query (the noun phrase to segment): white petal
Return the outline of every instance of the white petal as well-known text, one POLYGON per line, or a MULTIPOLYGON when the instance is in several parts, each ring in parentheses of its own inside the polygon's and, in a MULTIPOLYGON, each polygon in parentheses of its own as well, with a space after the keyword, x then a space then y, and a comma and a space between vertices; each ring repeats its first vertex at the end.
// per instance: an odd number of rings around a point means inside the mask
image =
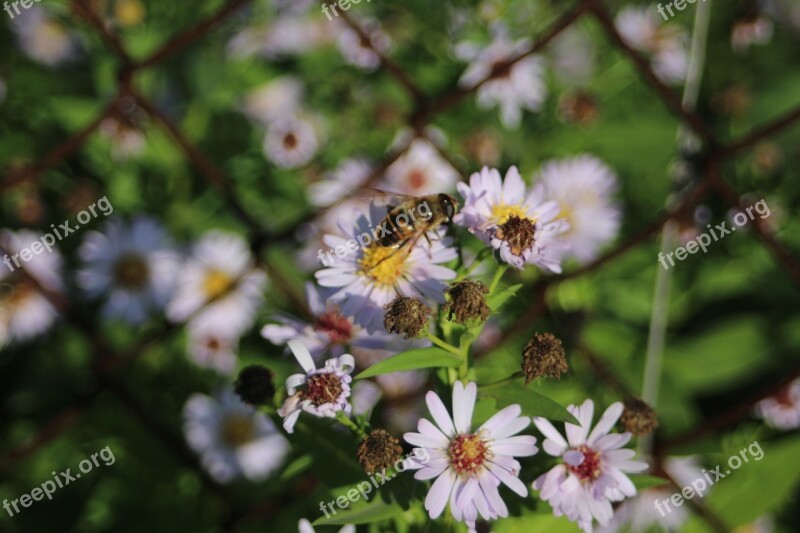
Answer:
POLYGON ((468 433, 470 429, 472 416, 477 392, 477 387, 475 383, 471 381, 465 388, 460 381, 456 381, 453 391, 453 415, 455 428, 458 433, 468 433))
POLYGON ((445 435, 452 438, 455 434, 455 430, 453 422, 448 412, 440 398, 433 391, 429 391, 426 395, 426 401, 428 408, 436 423, 445 435))
POLYGON ((522 456, 522 457, 534 455, 539 451, 536 445, 536 437, 525 435, 504 438, 496 440, 490 444, 491 449, 494 453, 499 455, 522 456))
POLYGON ((296 340, 292 340, 287 343, 298 362, 306 373, 308 373, 315 370, 315 365, 308 349, 302 342, 296 340))
POLYGON ((425 499, 425 509, 428 510, 430 518, 435 519, 440 516, 444 509, 450 496, 451 491, 455 482, 456 478, 454 473, 448 470, 438 477, 431 487, 425 499))
POLYGON ((588 443, 590 446, 594 443, 596 439, 608 433, 619 418, 623 411, 623 406, 622 402, 616 402, 609 406, 606 410, 597 424, 588 437, 588 443))
POLYGON ((490 462, 487 465, 488 469, 502 482, 509 487, 509 488, 520 496, 525 497, 528 493, 527 488, 523 482, 502 467, 490 462))
POLYGON ((558 456, 567 448, 567 443, 563 436, 558 432, 550 422, 543 418, 539 417, 534 417, 532 420, 539 431, 553 443, 562 448, 562 451, 557 454, 551 454, 558 456))
POLYGON ((496 436, 495 431, 499 430, 517 418, 521 412, 521 408, 517 403, 506 407, 491 417, 481 425, 480 429, 484 429, 492 433, 493 436, 496 436))

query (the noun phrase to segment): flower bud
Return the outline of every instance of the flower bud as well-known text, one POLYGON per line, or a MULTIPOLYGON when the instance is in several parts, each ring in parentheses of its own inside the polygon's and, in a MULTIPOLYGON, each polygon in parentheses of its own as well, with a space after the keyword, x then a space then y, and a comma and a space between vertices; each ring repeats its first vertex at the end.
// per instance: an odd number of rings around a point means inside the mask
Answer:
POLYGON ((485 298, 489 291, 487 287, 479 281, 474 281, 466 280, 454 284, 445 290, 446 295, 449 296, 449 300, 444 307, 444 311, 448 313, 448 317, 452 320, 454 315, 457 323, 464 324, 468 321, 475 319, 485 321, 492 310, 487 306, 485 298))
POLYGON ((276 390, 273 383, 273 372, 261 365, 250 365, 241 370, 234 384, 234 390, 243 402, 253 406, 263 405, 272 402, 276 390))
POLYGON ((658 426, 657 414, 655 410, 640 398, 632 397, 624 400, 624 409, 620 421, 625 430, 637 436, 643 436, 648 434, 655 430, 658 426))
POLYGON ((387 332, 401 334, 407 339, 414 338, 420 335, 425 329, 431 315, 431 309, 420 300, 413 298, 399 296, 384 307, 385 312, 384 319, 384 326, 387 332))
POLYGON ((402 458, 402 448, 400 445, 399 440, 383 429, 375 429, 366 437, 361 442, 358 447, 357 454, 358 461, 367 475, 371 475, 384 469, 388 469, 395 464, 395 462, 402 458))
POLYGON ((546 376, 559 378, 561 374, 569 370, 561 340, 550 333, 537 334, 526 344, 523 350, 523 357, 522 370, 526 377, 526 384, 538 377, 546 376))

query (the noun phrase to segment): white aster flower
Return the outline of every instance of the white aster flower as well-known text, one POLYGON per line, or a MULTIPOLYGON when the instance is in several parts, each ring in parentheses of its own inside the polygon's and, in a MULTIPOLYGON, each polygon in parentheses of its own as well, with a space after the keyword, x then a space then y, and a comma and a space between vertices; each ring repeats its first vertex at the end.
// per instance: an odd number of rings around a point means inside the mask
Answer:
POLYGON ((579 408, 571 404, 567 409, 581 424, 565 423, 566 441, 548 420, 538 417, 533 419, 535 425, 546 438, 543 444, 544 451, 552 456, 560 458, 564 461, 536 479, 533 484, 533 488, 540 491, 540 497, 551 505, 556 516, 565 516, 587 532, 591 532, 594 518, 602 525, 608 525, 614 513, 611 503, 636 495, 636 488, 625 473, 644 471, 648 467, 645 462, 631 460, 636 453, 632 450, 622 448, 631 438, 631 433, 613 434, 609 432, 624 411, 622 402, 613 403, 604 413, 594 429, 590 432, 595 404, 588 398, 579 408))
POLYGON ((386 177, 378 187, 393 192, 413 196, 421 196, 452 191, 459 180, 459 174, 428 140, 423 138, 417 138, 412 141, 407 150, 386 169, 386 177))
POLYGON ((285 117, 293 117, 299 112, 304 93, 303 83, 297 77, 286 75, 274 79, 249 92, 245 97, 243 108, 244 113, 250 118, 264 125, 268 125, 285 117))
POLYGON ((189 328, 188 355, 193 362, 201 367, 212 369, 223 375, 232 375, 236 369, 237 361, 238 336, 226 332, 209 329, 189 328))
POLYGON ((520 269, 526 264, 533 264, 556 273, 561 273, 561 259, 569 248, 559 239, 569 226, 566 221, 558 219, 560 208, 556 202, 545 201, 543 185, 537 184, 529 194, 516 166, 508 169, 504 182, 498 170, 485 167, 471 176, 469 185, 462 183, 457 184, 459 192, 464 199, 464 206, 454 220, 458 224, 468 228, 485 242, 498 250, 502 260, 520 269))
POLYGON ((353 317, 355 323, 364 327, 371 333, 382 330, 384 312, 383 307, 399 295, 443 301, 444 280, 454 279, 457 273, 441 264, 455 259, 457 255, 450 238, 445 237, 445 227, 430 233, 431 244, 421 237, 414 245, 399 249, 394 247, 370 245, 359 248, 357 238, 382 236, 380 228, 387 209, 371 204, 368 215, 361 214, 357 217, 340 221, 342 232, 350 238, 333 235, 326 235, 323 242, 332 250, 345 250, 343 257, 333 256, 333 264, 315 273, 320 286, 339 289, 329 298, 338 304, 344 316, 353 317))
POLYGON ((290 169, 300 167, 310 162, 318 150, 319 144, 318 136, 314 126, 311 122, 297 117, 286 117, 277 121, 270 126, 267 132, 263 148, 267 158, 279 167, 290 169))
POLYGON ((755 409, 757 416, 765 420, 767 424, 778 429, 785 430, 795 429, 800 427, 800 378, 796 378, 778 394, 772 397, 767 398, 757 403, 755 409))
POLYGON ((346 348, 358 346, 371 349, 381 349, 393 340, 390 334, 369 334, 362 328, 354 324, 352 320, 342 314, 337 305, 326 298, 326 292, 309 282, 306 286, 306 298, 313 317, 311 323, 286 315, 273 315, 271 319, 279 324, 266 324, 260 332, 264 338, 277 345, 284 345, 293 339, 300 341, 310 352, 316 361, 325 352, 337 357, 345 352, 346 348))
POLYGON ((48 14, 40 6, 33 6, 26 10, 20 15, 15 16, 11 24, 23 53, 35 61, 50 67, 54 67, 75 59, 78 53, 78 44, 77 40, 62 23, 48 14))
POLYGON ((477 100, 479 107, 486 109, 496 106, 500 108, 501 121, 508 128, 513 129, 519 127, 523 109, 536 112, 541 109, 548 93, 544 78, 544 65, 540 57, 529 55, 511 64, 517 58, 528 51, 531 45, 527 38, 512 43, 504 31, 500 31, 491 44, 479 52, 472 44, 466 43, 457 46, 456 54, 463 59, 471 59, 472 62, 460 78, 459 85, 468 89, 480 85, 477 91, 477 100))
POLYGON ((224 332, 237 337, 252 326, 255 315, 263 302, 262 292, 266 284, 266 275, 255 267, 252 255, 245 241, 238 235, 214 231, 205 234, 193 248, 191 256, 183 267, 177 291, 167 306, 167 317, 174 322, 190 321, 190 327, 201 330, 206 329, 224 332))
POLYGON ((163 309, 173 293, 180 264, 179 256, 170 248, 163 226, 151 218, 139 217, 128 223, 120 219, 112 219, 105 223, 101 231, 89 232, 79 250, 83 265, 77 276, 78 283, 91 299, 108 294, 103 311, 106 316, 118 318, 133 324, 139 324, 154 312, 163 309))
POLYGON ((301 342, 294 340, 287 343, 305 373, 295 374, 288 377, 286 382, 287 398, 277 413, 284 418, 283 427, 289 433, 293 433, 299 415, 303 411, 315 416, 333 418, 340 412, 349 415, 352 409, 348 399, 351 393, 350 384, 352 379, 350 375, 355 366, 353 356, 346 353, 339 357, 327 360, 323 368, 317 369, 309 351, 301 342))
POLYGON ((761 14, 754 15, 735 22, 731 31, 731 45, 733 50, 738 53, 745 53, 752 45, 767 45, 772 39, 774 31, 774 26, 772 20, 761 14))
POLYGON ((40 242, 41 235, 30 230, 21 230, 17 232, 2 230, 0 234, 0 252, 3 264, 0 268, 0 347, 11 341, 22 342, 42 334, 52 326, 58 315, 56 308, 42 289, 58 294, 63 290, 62 271, 62 257, 55 248, 48 252, 40 242), (15 262, 15 254, 19 254, 24 248, 31 252, 28 262, 17 256, 15 262), (39 254, 33 253, 32 243, 38 243, 39 254))
POLYGON ((575 26, 571 26, 557 36, 553 41, 550 48, 550 52, 552 56, 553 72, 557 79, 566 86, 573 87, 582 87, 590 82, 595 72, 596 54, 594 44, 587 32, 575 26))
POLYGON ((366 37, 364 38, 350 26, 343 22, 337 24, 340 32, 337 40, 338 48, 346 62, 368 71, 372 71, 378 68, 381 63, 380 54, 388 52, 392 43, 388 34, 384 32, 377 21, 371 20, 358 22, 366 37))
POLYGON ((534 181, 543 185, 545 199, 556 202, 561 209, 556 219, 567 221, 569 228, 558 237, 570 247, 569 255, 584 263, 594 258, 600 247, 616 236, 621 224, 621 211, 611 198, 617 188, 617 178, 613 170, 597 158, 589 154, 570 158, 545 162, 534 181))
POLYGON ((267 478, 281 466, 291 447, 285 437, 278 432, 272 421, 241 401, 231 390, 225 390, 215 398, 202 394, 195 394, 189 397, 183 409, 184 431, 188 444, 200 457, 203 466, 214 479, 222 484, 242 476, 251 481, 259 481, 267 478))
POLYGON ((323 180, 312 183, 305 188, 310 203, 316 207, 326 207, 334 204, 351 193, 356 189, 365 185, 372 172, 372 167, 363 159, 346 159, 341 162, 333 172, 326 173, 323 180))
POLYGON ((228 43, 226 49, 229 56, 235 59, 245 59, 255 56, 262 56, 275 60, 304 54, 327 45, 333 41, 334 33, 332 26, 327 20, 321 19, 315 14, 309 15, 286 13, 273 18, 269 22, 252 25, 237 33, 228 43))
POLYGON ((632 47, 650 57, 655 74, 663 81, 667 83, 680 83, 684 81, 688 70, 688 54, 687 35, 685 31, 677 25, 669 24, 662 25, 662 19, 658 14, 655 6, 629 6, 622 9, 616 17, 615 26, 624 40, 632 47))
MULTIPOLYGON (((311 524, 307 519, 304 518, 299 520, 298 525, 298 533, 315 533, 315 530, 311 524)), ((356 533, 356 529, 354 525, 344 525, 337 533, 356 533)))
POLYGON ((436 424, 424 419, 419 420, 417 433, 406 433, 403 438, 412 445, 422 447, 430 458, 425 464, 412 459, 410 469, 416 469, 415 478, 421 480, 435 479, 425 499, 425 507, 431 519, 439 518, 449 501, 451 514, 456 520, 465 522, 473 531, 479 514, 486 521, 508 516, 508 510, 499 493, 499 485, 504 484, 521 497, 528 496, 527 486, 518 478, 521 464, 513 458, 531 456, 538 452, 535 437, 526 435, 515 436, 530 424, 529 418, 520 416, 521 408, 515 404, 502 409, 474 431, 472 429, 472 417, 478 388, 473 381, 465 386, 458 380, 454 385, 452 400, 452 418, 438 395, 431 391, 425 396, 428 408, 436 424))
POLYGON ((123 160, 140 155, 144 150, 146 146, 146 138, 142 130, 134 124, 121 118, 111 117, 103 120, 100 125, 99 130, 101 135, 107 139, 111 145, 111 151, 112 157, 116 160, 123 160))

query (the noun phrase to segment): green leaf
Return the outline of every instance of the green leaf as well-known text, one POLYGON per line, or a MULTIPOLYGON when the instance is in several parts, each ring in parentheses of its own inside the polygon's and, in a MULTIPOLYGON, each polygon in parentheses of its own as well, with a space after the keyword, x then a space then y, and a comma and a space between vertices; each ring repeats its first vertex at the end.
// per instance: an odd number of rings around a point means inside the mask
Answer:
POLYGON ((496 312, 508 300, 516 294, 523 285, 521 284, 516 284, 495 292, 487 297, 486 302, 492 312, 496 312))
POLYGON ((637 489, 638 490, 642 490, 647 488, 659 486, 664 485, 669 483, 669 481, 663 478, 655 476, 649 475, 630 475, 629 477, 637 489))
POLYGON ((479 392, 481 396, 495 398, 499 409, 512 404, 520 404, 523 413, 527 416, 536 416, 558 421, 568 422, 579 425, 578 421, 563 407, 549 398, 541 394, 517 384, 511 384, 479 392))
MULTIPOLYGON (((359 524, 364 524, 376 522, 392 518, 400 515, 405 511, 396 503, 387 503, 381 500, 374 500, 366 505, 363 501, 359 501, 351 505, 351 507, 344 510, 339 509, 334 502, 333 507, 335 514, 331 514, 329 518, 324 516, 319 518, 313 522, 312 526, 359 524)), ((346 495, 348 488, 353 491, 353 487, 347 487, 343 492, 333 490, 333 494, 346 495)))
POLYGON ((356 376, 355 379, 362 379, 366 378, 398 371, 404 371, 427 368, 449 367, 453 368, 457 367, 461 364, 461 360, 457 357, 438 347, 428 347, 430 348, 414 349, 403 352, 379 362, 373 365, 356 376))

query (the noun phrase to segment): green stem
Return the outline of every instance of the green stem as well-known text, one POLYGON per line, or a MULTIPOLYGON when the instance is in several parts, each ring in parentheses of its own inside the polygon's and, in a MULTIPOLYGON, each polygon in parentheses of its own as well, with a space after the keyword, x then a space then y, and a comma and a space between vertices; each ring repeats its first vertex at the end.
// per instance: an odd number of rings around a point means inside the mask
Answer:
POLYGON ((508 265, 499 265, 490 284, 489 289, 489 294, 493 294, 502 277, 508 268, 508 265))
POLYGON ((433 333, 427 332, 427 338, 433 342, 437 346, 445 350, 454 355, 461 357, 462 353, 459 349, 445 342, 437 337, 433 333))
POLYGON ((339 411, 336 416, 336 420, 337 420, 341 423, 348 428, 362 440, 367 434, 359 427, 345 414, 341 411, 339 411))

